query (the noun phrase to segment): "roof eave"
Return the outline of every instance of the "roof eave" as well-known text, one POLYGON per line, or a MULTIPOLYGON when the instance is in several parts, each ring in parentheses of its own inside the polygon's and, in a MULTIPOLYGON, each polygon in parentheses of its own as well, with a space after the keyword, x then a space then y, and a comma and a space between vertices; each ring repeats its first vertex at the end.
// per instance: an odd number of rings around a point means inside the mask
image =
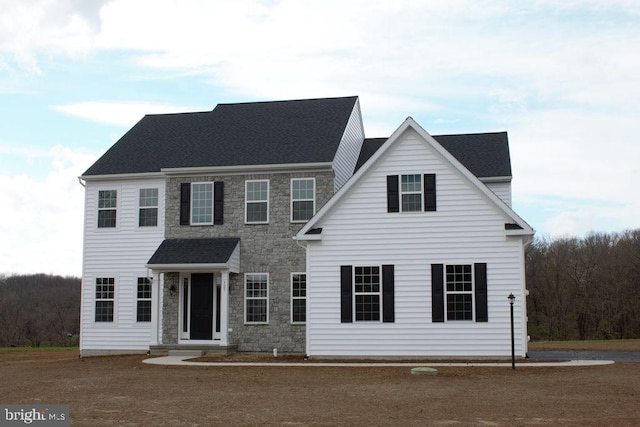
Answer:
POLYGON ((234 271, 227 263, 178 263, 176 264, 146 264, 145 267, 154 271, 161 272, 189 271, 192 272, 207 272, 223 270, 227 270, 233 273, 238 273, 238 271, 234 271))

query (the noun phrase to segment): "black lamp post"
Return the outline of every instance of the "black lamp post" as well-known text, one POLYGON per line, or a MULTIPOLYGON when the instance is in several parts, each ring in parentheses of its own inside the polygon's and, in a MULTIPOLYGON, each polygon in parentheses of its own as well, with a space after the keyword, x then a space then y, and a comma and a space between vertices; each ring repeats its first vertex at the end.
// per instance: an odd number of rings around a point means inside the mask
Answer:
POLYGON ((515 351, 514 328, 514 304, 516 297, 511 292, 508 297, 509 302, 510 306, 510 313, 511 335, 511 347, 512 365, 512 369, 515 370, 515 351))

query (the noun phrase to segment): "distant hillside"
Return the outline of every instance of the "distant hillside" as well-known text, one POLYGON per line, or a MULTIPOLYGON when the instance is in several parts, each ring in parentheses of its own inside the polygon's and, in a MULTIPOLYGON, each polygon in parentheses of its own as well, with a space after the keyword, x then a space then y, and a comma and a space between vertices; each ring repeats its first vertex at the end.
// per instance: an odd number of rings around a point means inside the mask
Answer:
POLYGON ((76 277, 65 277, 41 274, 34 275, 0 275, 0 346, 37 346, 46 345, 56 346, 77 345, 77 339, 79 331, 80 299, 81 279, 76 277))

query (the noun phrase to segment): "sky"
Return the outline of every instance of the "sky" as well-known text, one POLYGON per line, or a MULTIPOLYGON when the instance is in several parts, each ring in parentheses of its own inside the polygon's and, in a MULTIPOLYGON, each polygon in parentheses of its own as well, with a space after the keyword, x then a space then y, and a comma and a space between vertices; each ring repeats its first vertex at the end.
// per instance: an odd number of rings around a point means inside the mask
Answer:
POLYGON ((212 110, 217 103, 227 103, 359 95, 366 137, 388 137, 409 115, 432 135, 508 131, 513 175, 513 208, 542 238, 581 237, 593 232, 616 232, 640 227, 640 192, 637 187, 640 168, 640 3, 636 0, 534 0, 530 1, 436 0, 423 1, 297 0, 0 0, 0 274, 42 273, 80 276, 82 271, 82 231, 84 191, 77 178, 145 114, 212 110))

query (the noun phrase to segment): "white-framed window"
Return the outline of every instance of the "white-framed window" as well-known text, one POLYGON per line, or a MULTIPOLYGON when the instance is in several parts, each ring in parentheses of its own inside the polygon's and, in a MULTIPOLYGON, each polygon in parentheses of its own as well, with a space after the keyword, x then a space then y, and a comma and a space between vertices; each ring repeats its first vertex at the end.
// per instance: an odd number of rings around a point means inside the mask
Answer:
POLYGON ((291 323, 306 323, 306 273, 291 273, 291 323))
POLYGON ((95 322, 113 322, 114 318, 115 288, 115 279, 112 277, 98 277, 95 282, 95 322))
POLYGON ((214 199, 213 194, 214 190, 214 186, 213 182, 193 182, 191 185, 191 225, 211 225, 214 223, 213 219, 214 205, 213 207, 214 199))
POLYGON ((381 275, 379 266, 355 266, 353 282, 354 284, 354 312, 356 321, 380 321, 381 317, 381 275))
POLYGON ((258 224, 263 223, 268 223, 269 219, 269 180, 249 180, 245 182, 245 222, 258 224))
POLYGON ((423 210, 422 191, 422 174, 408 174, 406 175, 401 175, 401 183, 400 187, 401 201, 401 212, 419 212, 423 210))
POLYGON ((473 275, 473 266, 470 264, 455 264, 451 265, 446 265, 445 275, 446 311, 447 321, 457 320, 467 320, 472 321, 474 312, 473 275))
POLYGON ((152 313, 152 280, 147 277, 139 277, 137 280, 137 322, 150 322, 152 313))
POLYGON ((154 227, 158 225, 158 188, 139 189, 139 227, 154 227))
POLYGON ((268 273, 245 273, 245 323, 264 324, 268 323, 268 287, 269 277, 268 273))
POLYGON ((307 222, 315 213, 315 178, 293 178, 291 181, 291 222, 307 222))
POLYGON ((117 190, 98 190, 98 217, 97 228, 112 228, 116 227, 117 197, 117 190))

